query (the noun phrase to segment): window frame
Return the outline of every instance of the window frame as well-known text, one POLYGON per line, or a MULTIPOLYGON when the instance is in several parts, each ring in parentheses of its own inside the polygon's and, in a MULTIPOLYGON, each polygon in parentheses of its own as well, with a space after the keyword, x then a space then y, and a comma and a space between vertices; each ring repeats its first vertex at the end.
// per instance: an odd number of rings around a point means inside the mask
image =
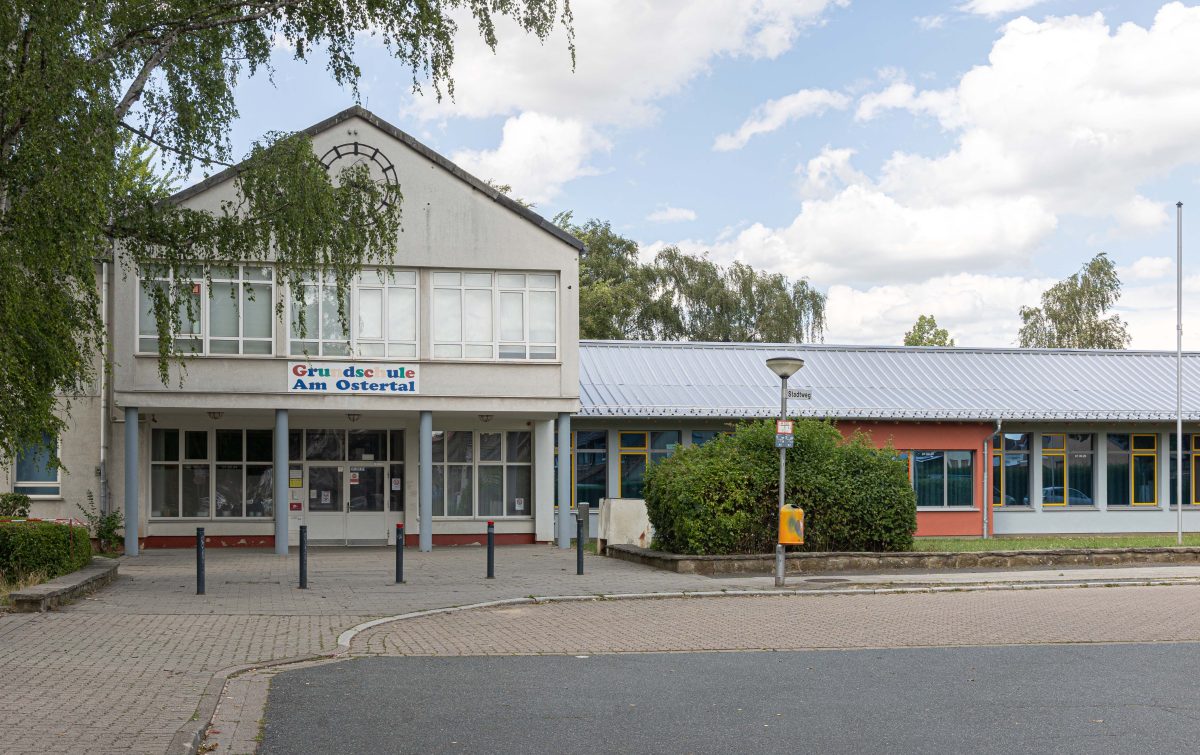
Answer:
MULTIPOLYGON (((192 268, 187 279, 193 286, 193 296, 198 296, 197 329, 195 333, 172 333, 172 339, 175 344, 193 342, 198 345, 198 350, 179 349, 187 357, 244 358, 270 358, 276 355, 277 318, 276 305, 278 289, 277 276, 274 266, 268 263, 242 262, 234 264, 192 268), (212 284, 234 284, 238 285, 237 314, 237 336, 212 336, 212 301, 215 297, 212 284), (247 287, 255 289, 255 302, 263 294, 269 302, 270 337, 245 337, 245 300, 247 287), (213 340, 224 343, 237 343, 238 352, 214 352, 211 345, 213 340), (258 268, 269 273, 268 280, 255 280, 247 277, 246 268, 258 268), (246 342, 269 344, 269 351, 246 353, 246 342), (236 278, 223 272, 236 269, 236 278), (258 289, 266 289, 261 295, 258 289)), ((155 271, 152 263, 138 270, 135 325, 136 333, 135 355, 158 355, 157 323, 152 316, 149 325, 154 331, 143 333, 146 314, 143 310, 142 299, 146 282, 151 281, 171 285, 175 280, 174 270, 155 271), (143 340, 154 343, 154 348, 143 348, 143 340)))
POLYGON ((1097 479, 1096 456, 1097 441, 1095 433, 1073 433, 1065 431, 1041 433, 1042 442, 1041 453, 1042 487, 1042 507, 1069 510, 1087 510, 1097 508, 1096 495, 1097 479), (1071 484, 1072 476, 1072 455, 1085 454, 1090 458, 1092 495, 1090 504, 1070 504, 1070 491, 1077 489, 1071 484), (1046 502, 1045 497, 1046 484, 1045 475, 1045 462, 1047 458, 1057 458, 1062 466, 1062 476, 1063 500, 1059 502, 1046 502), (1091 449, 1085 452, 1071 450, 1070 439, 1073 435, 1090 437, 1091 449), (1058 438, 1061 442, 1056 446, 1046 448, 1046 438, 1058 438))
POLYGON ((1033 431, 1001 433, 993 435, 992 442, 991 456, 993 479, 993 484, 991 494, 991 504, 994 508, 1025 509, 1033 509, 1032 466, 1033 457, 1032 448, 1033 431), (1026 461, 1027 478, 1029 487, 1027 503, 1006 504, 1005 500, 1007 495, 1007 480, 1005 458, 1008 454, 1024 457, 1026 461), (1010 451, 1006 449, 1006 438, 1010 435, 1029 435, 1029 447, 1023 451, 1010 451), (995 481, 999 481, 999 489, 995 487, 995 481), (999 499, 994 495, 999 491, 999 499))
MULTIPOLYGON (((442 514, 433 513, 433 521, 530 521, 535 515, 533 497, 534 479, 533 465, 536 457, 533 434, 529 429, 500 427, 495 429, 446 429, 433 431, 442 434, 442 459, 433 458, 434 476, 437 477, 437 468, 442 467, 442 514), (447 469, 452 466, 469 468, 471 472, 471 514, 447 515, 448 508, 446 476, 447 469), (501 468, 500 483, 504 507, 502 514, 480 514, 480 487, 481 483, 480 468, 501 468), (530 492, 525 505, 528 512, 521 514, 508 514, 508 502, 507 497, 510 469, 516 467, 529 468, 530 492), (471 458, 469 462, 447 460, 447 433, 469 433, 471 437, 471 458), (529 461, 509 461, 510 434, 520 433, 529 437, 529 461), (501 436, 499 460, 481 460, 480 437, 484 434, 497 434, 501 436)), ((433 503, 436 512, 438 503, 435 499, 433 503)))
MULTIPOLYGON (((47 480, 22 480, 19 476, 21 455, 29 450, 25 448, 12 460, 11 477, 11 492, 25 495, 31 500, 62 500, 62 470, 58 465, 49 464, 47 469, 55 475, 53 481, 47 480), (27 492, 21 488, 56 488, 56 492, 48 493, 33 493, 27 492)), ((61 436, 56 435, 53 439, 53 457, 61 457, 62 441, 61 436)), ((51 447, 49 434, 44 432, 42 448, 38 449, 49 452, 51 447)))
POLYGON ((971 511, 980 509, 976 503, 976 475, 975 452, 970 449, 907 449, 897 451, 896 459, 905 461, 910 484, 916 494, 916 469, 915 456, 920 453, 941 454, 942 480, 942 501, 941 505, 917 504, 918 510, 931 511, 971 511), (949 504, 949 463, 948 454, 965 453, 970 464, 971 477, 970 486, 971 493, 969 504, 949 504))
POLYGON ((505 270, 435 269, 430 271, 429 304, 430 320, 435 323, 441 319, 437 303, 439 290, 457 291, 460 327, 459 340, 438 340, 436 332, 430 332, 430 361, 469 362, 558 363, 562 357, 562 339, 560 323, 562 310, 561 276, 558 270, 505 270), (491 341, 466 338, 467 291, 486 291, 491 295, 491 341), (554 342, 531 340, 531 293, 554 293, 554 342), (518 292, 522 294, 522 339, 518 341, 501 338, 501 294, 518 292), (532 286, 530 278, 534 276, 548 276, 554 279, 554 288, 532 286), (524 276, 523 287, 501 284, 501 276, 524 276), (491 350, 491 356, 468 356, 468 348, 486 346, 491 350), (490 275, 490 285, 467 282, 467 275, 490 275), (524 357, 502 356, 503 348, 523 348, 524 357), (458 275, 458 283, 438 283, 438 275, 458 275), (439 347, 458 347, 458 356, 439 354, 439 347), (532 356, 535 349, 553 349, 552 356, 532 356))
POLYGON ((316 359, 421 360, 421 290, 419 269, 403 267, 369 267, 361 270, 353 279, 347 292, 346 312, 347 318, 345 338, 323 338, 320 329, 326 303, 322 292, 328 288, 334 292, 332 301, 336 306, 336 283, 331 276, 308 276, 299 285, 315 291, 316 297, 306 295, 305 306, 309 308, 316 306, 316 322, 306 322, 307 334, 301 339, 296 329, 295 309, 298 302, 290 286, 287 293, 287 309, 286 352, 288 356, 316 359), (390 293, 393 289, 411 291, 413 295, 413 339, 393 339, 388 331, 390 315, 390 293), (363 290, 380 291, 382 338, 359 339, 359 315, 361 311, 361 294, 363 290), (384 355, 362 353, 359 343, 383 346, 384 355), (411 347, 411 355, 391 354, 393 344, 403 347, 411 347), (347 353, 327 352, 326 347, 344 345, 347 353), (312 352, 295 346, 312 343, 316 345, 318 351, 312 352), (411 282, 401 281, 399 275, 411 276, 411 282))
POLYGON ((272 434, 271 448, 273 457, 273 428, 248 427, 232 428, 182 426, 153 428, 151 432, 172 432, 176 434, 178 453, 176 459, 154 459, 153 440, 151 446, 148 490, 149 496, 149 520, 156 522, 273 522, 277 514, 278 497, 274 487, 274 461, 248 460, 248 432, 264 432, 272 434), (217 470, 221 467, 240 467, 241 490, 240 515, 223 516, 217 515, 217 470), (208 506, 207 513, 201 516, 184 516, 184 474, 187 467, 207 467, 208 506), (255 516, 246 514, 250 489, 249 471, 250 467, 266 467, 271 486, 271 515, 255 516), (176 499, 176 513, 172 515, 155 515, 154 510, 154 471, 156 467, 174 467, 176 499), (240 460, 218 460, 217 455, 217 432, 238 432, 241 439, 240 460), (185 437, 186 433, 205 433, 206 457, 202 458, 189 456, 185 437))
POLYGON ((1130 507, 1159 507, 1159 450, 1158 435, 1154 433, 1130 433, 1130 482, 1131 488, 1130 507), (1136 483, 1137 475, 1137 462, 1139 458, 1152 458, 1153 482, 1151 489, 1153 493, 1153 500, 1138 502, 1137 497, 1137 487, 1136 483), (1139 438, 1152 438, 1151 448, 1138 448, 1137 442, 1139 438))

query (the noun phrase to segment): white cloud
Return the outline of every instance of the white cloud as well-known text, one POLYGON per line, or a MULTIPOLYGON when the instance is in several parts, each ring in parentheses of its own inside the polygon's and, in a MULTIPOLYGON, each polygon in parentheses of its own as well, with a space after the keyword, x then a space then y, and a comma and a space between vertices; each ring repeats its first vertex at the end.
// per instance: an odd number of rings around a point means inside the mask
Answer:
POLYGON ((914 20, 922 30, 929 31, 943 28, 947 19, 943 14, 924 16, 914 18, 914 20))
POLYGON ((996 18, 1003 15, 1019 12, 1040 4, 1046 0, 971 0, 959 6, 958 10, 968 13, 986 16, 990 18, 996 18))
POLYGON ((734 133, 718 135, 712 148, 717 151, 728 151, 742 149, 753 136, 776 131, 790 121, 822 114, 831 108, 840 110, 848 107, 852 100, 845 94, 824 89, 803 89, 784 97, 768 101, 758 106, 734 133))
POLYGON ((1200 58, 1200 9, 1171 2, 1160 9, 1150 29, 1128 24, 1110 30, 1101 16, 1050 18, 1039 24, 1023 17, 1006 25, 986 64, 972 69, 951 88, 921 91, 892 71, 881 90, 859 98, 858 117, 867 120, 898 110, 936 119, 956 143, 942 154, 893 153, 871 177, 854 168, 852 150, 828 147, 797 169, 802 203, 793 221, 778 228, 757 224, 737 229, 708 247, 719 261, 739 260, 827 285, 837 283, 868 289, 883 282, 910 285, 947 271, 982 273, 1029 268, 1032 253, 1070 216, 1109 221, 1115 233, 1142 233, 1162 226, 1169 216, 1168 204, 1142 194, 1144 186, 1184 165, 1200 164, 1200 140, 1195 139, 1195 124, 1200 122, 1200 58))
POLYGON ((578 177, 598 174, 598 170, 588 164, 589 157, 598 151, 608 151, 610 143, 583 122, 528 112, 506 120, 500 145, 494 150, 465 150, 452 154, 451 160, 478 177, 511 185, 513 196, 530 202, 543 203, 551 201, 559 194, 564 183, 578 177))
POLYGON ((828 292, 826 341, 832 343, 898 344, 920 315, 934 315, 940 327, 946 328, 959 346, 1015 346, 1020 325, 1019 310, 1021 306, 1038 303, 1041 293, 1055 281, 1011 277, 968 274, 955 274, 935 277, 914 283, 881 285, 861 289, 843 285, 832 286, 828 292))
POLYGON ((415 114, 426 119, 453 116, 483 117, 512 114, 528 110, 564 118, 578 118, 594 124, 628 125, 645 122, 656 114, 655 100, 679 91, 718 58, 775 58, 788 50, 805 28, 820 23, 827 9, 847 5, 849 0, 729 0, 721 3, 686 0, 574 0, 571 5, 575 20, 577 59, 573 73, 561 29, 543 44, 504 19, 497 24, 498 47, 494 54, 482 41, 470 16, 460 16, 452 74, 456 85, 454 102, 446 98, 439 104, 430 96, 415 98, 415 114))
POLYGON ((693 210, 689 209, 666 206, 655 211, 646 216, 646 220, 652 222, 676 222, 693 221, 697 219, 697 215, 693 210))
POLYGON ((1139 258, 1129 265, 1120 267, 1118 273, 1122 281, 1143 281, 1160 279, 1174 271, 1176 261, 1167 257, 1144 257, 1139 258))

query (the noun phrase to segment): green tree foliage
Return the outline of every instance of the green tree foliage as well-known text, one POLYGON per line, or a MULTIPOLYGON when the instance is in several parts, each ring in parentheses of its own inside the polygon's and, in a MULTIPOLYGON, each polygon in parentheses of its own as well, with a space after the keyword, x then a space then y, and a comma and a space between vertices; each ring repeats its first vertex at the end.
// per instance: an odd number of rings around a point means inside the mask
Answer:
MULTIPOLYGON (((692 554, 766 553, 773 550, 777 534, 778 476, 778 451, 774 446, 774 428, 771 420, 741 423, 733 434, 720 437, 704 445, 678 449, 673 455, 651 466, 646 473, 645 499, 657 546, 671 552, 692 554)), ((876 449, 865 436, 857 435, 845 440, 833 424, 814 420, 798 420, 795 425, 795 446, 787 452, 786 502, 805 508, 806 542, 799 548, 809 551, 910 551, 916 524, 916 501, 905 463, 897 459, 892 448, 876 449)))
MULTIPOLYGON (((566 0, 387 0, 163 0, 81 0, 74 2, 12 1, 0 9, 0 349, 0 459, 63 428, 62 413, 95 376, 104 342, 96 281, 97 260, 113 260, 127 275, 148 264, 183 274, 191 266, 274 259, 281 282, 294 283, 307 272, 331 273, 342 293, 361 264, 384 259, 395 248, 401 221, 399 192, 373 182, 365 168, 352 168, 330 178, 304 135, 269 133, 235 169, 236 197, 213 213, 192 211, 162 200, 166 185, 144 171, 148 146, 159 149, 160 170, 188 176, 194 169, 229 166, 233 159, 227 135, 237 115, 233 89, 239 80, 269 68, 273 49, 283 44, 301 61, 317 48, 325 52, 329 76, 356 92, 355 44, 365 32, 374 34, 412 75, 413 90, 453 95, 452 65, 457 18, 470 18, 487 44, 496 48, 496 21, 503 18, 543 40, 559 22, 566 27, 571 61, 574 55, 571 10, 566 0)), ((165 382, 173 345, 169 335, 194 306, 186 273, 176 285, 150 290, 160 335, 160 371, 165 382)))
POLYGON ((948 330, 938 327, 934 315, 920 315, 911 330, 904 335, 904 346, 946 346, 951 347, 955 345, 954 339, 949 336, 948 330))
POLYGON ((1105 253, 1099 253, 1076 273, 1056 284, 1042 294, 1040 307, 1022 307, 1019 312, 1023 323, 1019 333, 1019 342, 1022 347, 1096 349, 1124 349, 1131 341, 1125 322, 1117 315, 1103 316, 1120 299, 1121 285, 1115 266, 1105 253))
POLYGON ((761 272, 738 261, 724 268, 705 256, 688 255, 676 247, 666 247, 649 264, 640 261, 638 244, 614 231, 609 222, 592 219, 580 225, 573 223, 569 212, 559 215, 554 221, 580 239, 585 246, 580 265, 580 332, 581 338, 709 341, 726 342, 809 342, 822 340, 825 324, 825 297, 805 280, 791 281, 781 274, 761 272))

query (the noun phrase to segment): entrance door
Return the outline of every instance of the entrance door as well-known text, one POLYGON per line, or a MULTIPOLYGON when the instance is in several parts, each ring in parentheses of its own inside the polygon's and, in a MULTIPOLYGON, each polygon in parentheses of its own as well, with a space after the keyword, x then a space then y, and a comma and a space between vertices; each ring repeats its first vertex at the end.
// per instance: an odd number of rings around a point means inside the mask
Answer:
POLYGON ((347 464, 309 464, 308 469, 308 518, 310 541, 316 544, 374 545, 386 543, 388 534, 385 483, 386 466, 382 464, 351 463, 347 464))
POLYGON ((342 465, 330 464, 319 465, 310 464, 307 470, 308 510, 307 522, 310 529, 310 540, 314 543, 341 544, 345 543, 344 482, 342 465))
POLYGON ((369 464, 353 463, 348 466, 348 489, 345 534, 347 544, 375 544, 386 543, 388 532, 386 517, 385 466, 381 464, 369 464))

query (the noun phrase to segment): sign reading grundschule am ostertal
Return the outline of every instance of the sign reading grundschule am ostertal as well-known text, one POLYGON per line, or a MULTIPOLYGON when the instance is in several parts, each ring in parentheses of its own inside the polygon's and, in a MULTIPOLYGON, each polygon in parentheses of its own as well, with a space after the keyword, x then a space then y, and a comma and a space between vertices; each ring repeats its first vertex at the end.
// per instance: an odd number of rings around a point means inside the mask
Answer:
POLYGON ((419 393, 418 366, 394 363, 328 362, 288 362, 288 393, 391 395, 410 395, 419 393))

